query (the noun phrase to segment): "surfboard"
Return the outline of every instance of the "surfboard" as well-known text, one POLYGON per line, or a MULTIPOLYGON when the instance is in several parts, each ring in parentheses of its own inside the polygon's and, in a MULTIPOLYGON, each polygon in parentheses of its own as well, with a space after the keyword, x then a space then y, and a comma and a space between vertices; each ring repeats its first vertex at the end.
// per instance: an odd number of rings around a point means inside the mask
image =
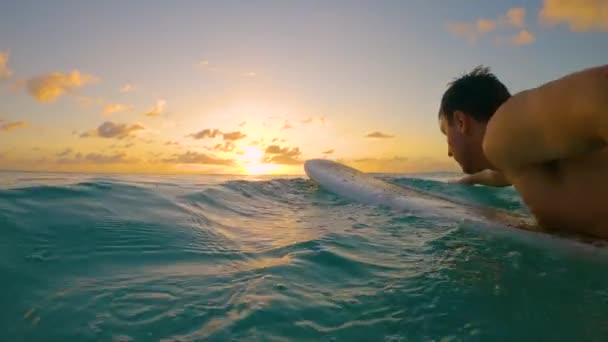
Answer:
POLYGON ((311 159, 304 162, 304 169, 307 176, 323 188, 349 200, 360 203, 387 207, 413 215, 428 218, 448 220, 461 223, 470 228, 483 230, 498 234, 532 238, 556 239, 602 247, 606 245, 606 241, 583 237, 579 235, 547 231, 537 224, 533 217, 492 207, 484 207, 476 205, 459 203, 427 193, 403 186, 393 184, 340 163, 325 159, 311 159))

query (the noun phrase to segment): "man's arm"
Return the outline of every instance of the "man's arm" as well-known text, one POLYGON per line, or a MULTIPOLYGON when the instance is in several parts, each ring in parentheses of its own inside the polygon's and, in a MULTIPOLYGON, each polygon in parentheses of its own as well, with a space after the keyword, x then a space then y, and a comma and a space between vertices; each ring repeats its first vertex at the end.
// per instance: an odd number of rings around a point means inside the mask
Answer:
POLYGON ((511 184, 504 175, 503 173, 493 170, 487 169, 471 175, 469 175, 452 182, 463 184, 477 184, 496 187, 503 187, 511 185, 511 184))
POLYGON ((532 165, 573 157, 605 146, 608 139, 608 65, 580 71, 515 95, 499 108, 488 124, 483 145, 484 152, 489 161, 499 169, 513 171, 532 165))

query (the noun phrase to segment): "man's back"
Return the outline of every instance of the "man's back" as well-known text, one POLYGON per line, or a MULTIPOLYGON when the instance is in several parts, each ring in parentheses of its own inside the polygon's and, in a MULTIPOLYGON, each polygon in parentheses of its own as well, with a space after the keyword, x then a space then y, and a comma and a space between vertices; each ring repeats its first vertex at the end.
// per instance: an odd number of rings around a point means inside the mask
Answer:
POLYGON ((572 158, 531 166, 510 172, 509 179, 521 195, 523 200, 537 219, 540 225, 545 228, 572 231, 604 238, 608 238, 608 174, 608 148, 572 158))
POLYGON ((543 227, 550 229, 568 230, 601 237, 608 239, 608 66, 602 66, 577 72, 514 96, 502 105, 488 124, 484 143, 484 152, 492 163, 502 172, 521 194, 522 198, 543 227))

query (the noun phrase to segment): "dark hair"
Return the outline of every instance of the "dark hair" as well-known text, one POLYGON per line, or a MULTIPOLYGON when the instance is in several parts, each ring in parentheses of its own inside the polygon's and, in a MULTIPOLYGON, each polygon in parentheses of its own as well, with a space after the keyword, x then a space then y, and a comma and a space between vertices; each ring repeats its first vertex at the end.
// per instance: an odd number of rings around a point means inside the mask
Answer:
POLYGON ((482 66, 478 66, 469 73, 462 76, 454 80, 448 84, 448 88, 442 97, 439 115, 445 115, 449 123, 452 124, 454 111, 460 110, 470 115, 479 122, 488 122, 492 116, 505 101, 509 99, 511 95, 505 85, 491 72, 489 67, 482 66))

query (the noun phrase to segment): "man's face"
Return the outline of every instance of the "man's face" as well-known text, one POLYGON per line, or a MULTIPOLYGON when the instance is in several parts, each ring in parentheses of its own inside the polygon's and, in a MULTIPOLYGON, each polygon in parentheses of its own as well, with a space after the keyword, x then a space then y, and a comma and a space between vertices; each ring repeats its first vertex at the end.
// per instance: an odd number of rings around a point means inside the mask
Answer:
POLYGON ((461 121, 464 118, 454 116, 452 124, 449 123, 443 112, 440 116, 440 127, 441 131, 446 137, 448 148, 448 156, 454 158, 462 168, 463 172, 468 174, 476 172, 476 171, 472 164, 473 157, 471 154, 471 149, 469 148, 470 142, 465 133, 466 131, 465 126, 468 123, 461 121))

